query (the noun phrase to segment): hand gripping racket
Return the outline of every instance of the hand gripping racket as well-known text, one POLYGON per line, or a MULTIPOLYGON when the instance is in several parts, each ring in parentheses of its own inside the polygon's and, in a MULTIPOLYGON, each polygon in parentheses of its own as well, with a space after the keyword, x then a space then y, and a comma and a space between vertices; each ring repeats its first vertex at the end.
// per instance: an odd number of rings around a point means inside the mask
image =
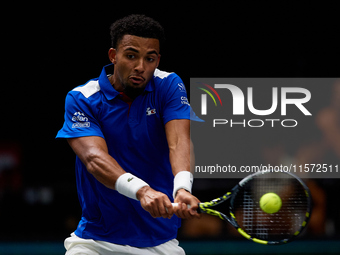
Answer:
MULTIPOLYGON (((311 208, 312 204, 310 192, 308 188, 301 179, 291 173, 285 172, 264 171, 255 173, 243 179, 229 192, 220 197, 208 202, 199 203, 198 213, 205 213, 216 216, 225 221, 229 222, 243 236, 249 240, 262 244, 271 245, 284 244, 290 242, 299 235, 306 226, 311 215, 311 208), (267 213, 262 210, 259 202, 262 196, 268 193, 275 193, 281 198, 282 204, 280 210, 274 213, 267 213), (220 204, 225 212, 218 211, 212 208, 220 204)), ((172 206, 176 206, 175 202, 172 206)))

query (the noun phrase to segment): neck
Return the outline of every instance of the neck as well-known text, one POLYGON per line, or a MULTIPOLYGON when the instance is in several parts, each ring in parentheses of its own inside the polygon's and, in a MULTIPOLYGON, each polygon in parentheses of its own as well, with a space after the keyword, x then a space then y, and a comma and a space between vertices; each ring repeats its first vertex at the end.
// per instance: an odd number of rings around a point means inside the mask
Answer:
POLYGON ((115 78, 115 75, 113 75, 109 77, 109 80, 115 90, 119 92, 124 92, 124 94, 125 94, 133 100, 141 94, 143 93, 144 89, 145 88, 134 88, 129 86, 125 86, 119 82, 118 83, 118 79, 115 78))
POLYGON ((117 80, 114 74, 112 75, 108 78, 114 89, 119 92, 123 92, 124 90, 124 89, 123 85, 119 82, 118 83, 118 78, 117 80))

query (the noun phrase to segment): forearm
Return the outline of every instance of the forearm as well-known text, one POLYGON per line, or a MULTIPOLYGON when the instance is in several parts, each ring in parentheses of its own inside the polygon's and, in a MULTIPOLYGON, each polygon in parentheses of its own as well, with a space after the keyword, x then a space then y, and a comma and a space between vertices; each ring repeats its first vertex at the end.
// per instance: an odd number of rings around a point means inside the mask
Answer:
POLYGON ((126 173, 123 169, 113 157, 109 155, 106 143, 104 139, 100 137, 79 137, 81 138, 68 139, 69 144, 84 164, 89 172, 100 182, 108 188, 117 190, 121 194, 130 198, 138 200, 137 193, 139 189, 148 185, 148 184, 136 176, 135 176, 130 173, 126 173))
POLYGON ((179 139, 176 144, 170 147, 169 157, 171 166, 173 174, 175 177, 177 173, 181 171, 190 171, 190 139, 179 139))
POLYGON ((190 149, 191 142, 190 141, 190 121, 185 119, 180 120, 173 120, 168 122, 165 126, 166 134, 169 147, 169 157, 172 170, 174 177, 174 182, 173 197, 175 200, 178 189, 184 189, 191 192, 192 185, 193 181, 193 177, 190 171, 190 160, 191 156, 190 149))
POLYGON ((149 187, 149 185, 145 182, 136 176, 135 176, 130 173, 126 173, 114 158, 113 158, 106 152, 99 149, 99 150, 92 151, 89 155, 84 157, 83 161, 87 168, 87 169, 96 179, 107 187, 116 190, 121 194, 130 198, 134 199, 139 200, 143 197, 138 191, 144 187, 149 187))
POLYGON ((90 173, 100 182, 107 187, 111 189, 115 189, 115 185, 117 180, 122 174, 126 173, 113 157, 112 158, 109 154, 102 151, 98 151, 92 154, 85 158, 83 162, 90 173))
POLYGON ((119 176, 125 173, 125 172, 115 159, 108 154, 108 150, 104 139, 97 137, 85 137, 81 138, 67 139, 70 146, 86 167, 89 172, 100 182, 107 187, 111 189, 115 189, 115 184, 119 176))

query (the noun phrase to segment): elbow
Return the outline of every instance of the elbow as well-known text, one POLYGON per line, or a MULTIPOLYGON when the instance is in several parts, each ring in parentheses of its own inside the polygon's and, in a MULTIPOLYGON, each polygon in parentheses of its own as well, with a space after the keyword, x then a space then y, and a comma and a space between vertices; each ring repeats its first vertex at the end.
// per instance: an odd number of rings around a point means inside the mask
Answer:
POLYGON ((93 174, 91 175, 96 175, 97 171, 98 173, 99 162, 101 157, 100 156, 100 152, 99 152, 96 150, 89 150, 87 154, 84 157, 84 158, 83 162, 87 169, 89 173, 93 174))

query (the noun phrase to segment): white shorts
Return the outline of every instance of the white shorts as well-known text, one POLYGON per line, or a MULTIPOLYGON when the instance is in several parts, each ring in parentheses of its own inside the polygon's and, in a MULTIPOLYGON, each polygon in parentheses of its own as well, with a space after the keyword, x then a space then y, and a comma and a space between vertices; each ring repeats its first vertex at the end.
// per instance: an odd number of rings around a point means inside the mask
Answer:
POLYGON ((71 237, 65 239, 64 245, 67 251, 65 255, 128 255, 185 255, 184 250, 180 247, 177 239, 173 239, 163 244, 154 247, 140 248, 134 247, 127 245, 120 245, 102 241, 95 241, 92 239, 84 239, 80 238, 73 233, 72 232, 71 237))

